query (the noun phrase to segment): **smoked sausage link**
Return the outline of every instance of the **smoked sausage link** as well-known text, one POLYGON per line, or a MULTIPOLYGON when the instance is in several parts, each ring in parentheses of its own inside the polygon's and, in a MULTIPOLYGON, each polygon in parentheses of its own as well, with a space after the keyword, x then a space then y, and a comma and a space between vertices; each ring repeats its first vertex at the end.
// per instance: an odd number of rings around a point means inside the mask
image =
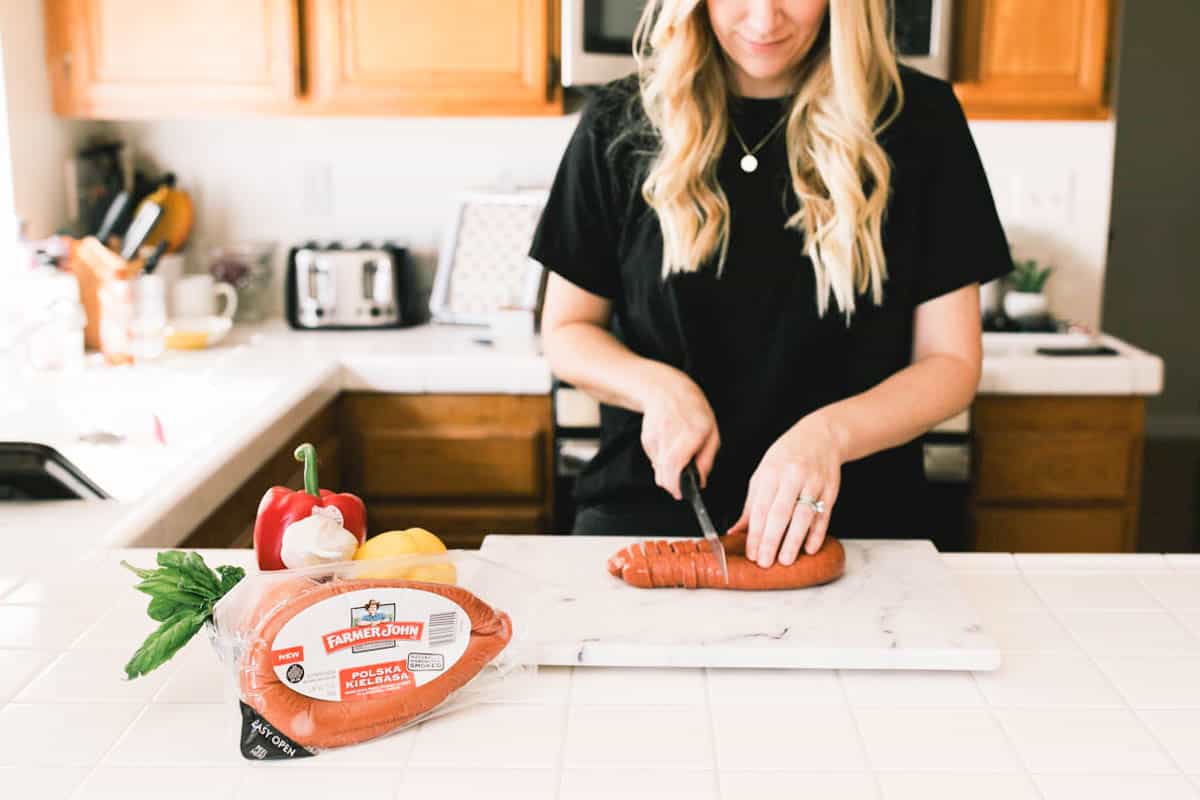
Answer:
POLYGON ((317 583, 303 577, 278 583, 265 594, 241 624, 250 642, 241 663, 239 679, 242 699, 272 725, 300 745, 321 749, 359 743, 388 733, 437 706, 474 677, 505 648, 512 636, 511 620, 505 613, 494 609, 464 588, 449 585, 393 579, 353 579, 317 583), (470 639, 464 654, 446 673, 423 685, 386 693, 353 697, 338 701, 319 700, 294 691, 278 679, 272 661, 272 643, 281 628, 296 615, 315 604, 342 593, 375 588, 411 588, 445 596, 465 610, 471 621, 470 639))
POLYGON ((745 557, 746 534, 740 533, 722 537, 721 542, 726 551, 729 579, 727 584, 721 574, 720 563, 706 540, 700 539, 646 541, 627 546, 609 558, 607 565, 609 573, 634 586, 642 588, 705 588, 751 590, 796 589, 828 583, 840 577, 844 573, 845 553, 843 545, 835 537, 826 537, 820 550, 814 554, 801 553, 793 563, 787 566, 777 563, 764 569, 745 557))

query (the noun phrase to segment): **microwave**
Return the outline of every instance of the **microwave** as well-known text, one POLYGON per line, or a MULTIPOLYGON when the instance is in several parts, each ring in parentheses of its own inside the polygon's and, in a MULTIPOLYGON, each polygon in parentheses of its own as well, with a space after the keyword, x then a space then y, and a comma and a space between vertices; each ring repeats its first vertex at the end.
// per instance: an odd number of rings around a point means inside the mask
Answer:
MULTIPOLYGON (((604 83, 631 73, 637 68, 632 53, 634 31, 646 0, 562 0, 562 54, 561 73, 563 86, 584 86, 604 83)), ((900 61, 935 77, 950 81, 951 64, 952 0, 894 0, 896 45, 900 61)))

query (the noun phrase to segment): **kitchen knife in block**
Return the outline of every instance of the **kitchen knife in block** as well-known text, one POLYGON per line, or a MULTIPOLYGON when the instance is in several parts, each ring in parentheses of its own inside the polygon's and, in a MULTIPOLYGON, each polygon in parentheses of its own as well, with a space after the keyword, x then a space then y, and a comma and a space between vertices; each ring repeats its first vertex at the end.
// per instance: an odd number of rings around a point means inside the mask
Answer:
POLYGON ((120 253, 121 257, 127 260, 133 259, 152 231, 164 211, 161 206, 153 202, 144 202, 131 222, 123 243, 120 253))

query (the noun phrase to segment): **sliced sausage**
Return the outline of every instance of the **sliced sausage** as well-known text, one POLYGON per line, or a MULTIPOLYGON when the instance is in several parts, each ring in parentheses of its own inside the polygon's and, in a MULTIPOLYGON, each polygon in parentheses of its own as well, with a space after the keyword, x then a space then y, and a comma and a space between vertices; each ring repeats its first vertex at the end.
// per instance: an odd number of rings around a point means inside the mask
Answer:
POLYGON ((729 576, 728 584, 722 577, 719 561, 706 540, 698 539, 645 541, 633 544, 621 549, 607 561, 608 572, 632 585, 642 588, 705 588, 755 590, 792 589, 824 584, 839 578, 844 572, 845 554, 843 545, 835 537, 826 537, 820 550, 814 554, 802 553, 790 566, 777 563, 764 569, 745 557, 746 533, 723 536, 721 542, 725 549, 729 576))

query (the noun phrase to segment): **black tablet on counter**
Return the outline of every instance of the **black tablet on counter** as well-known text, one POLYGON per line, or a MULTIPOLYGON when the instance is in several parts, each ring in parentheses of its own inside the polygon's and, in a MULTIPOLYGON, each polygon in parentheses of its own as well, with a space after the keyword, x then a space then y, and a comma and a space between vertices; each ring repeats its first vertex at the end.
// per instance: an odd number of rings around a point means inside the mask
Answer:
POLYGON ((111 499, 109 495, 53 447, 33 442, 0 442, 0 501, 62 500, 67 499, 111 499))

